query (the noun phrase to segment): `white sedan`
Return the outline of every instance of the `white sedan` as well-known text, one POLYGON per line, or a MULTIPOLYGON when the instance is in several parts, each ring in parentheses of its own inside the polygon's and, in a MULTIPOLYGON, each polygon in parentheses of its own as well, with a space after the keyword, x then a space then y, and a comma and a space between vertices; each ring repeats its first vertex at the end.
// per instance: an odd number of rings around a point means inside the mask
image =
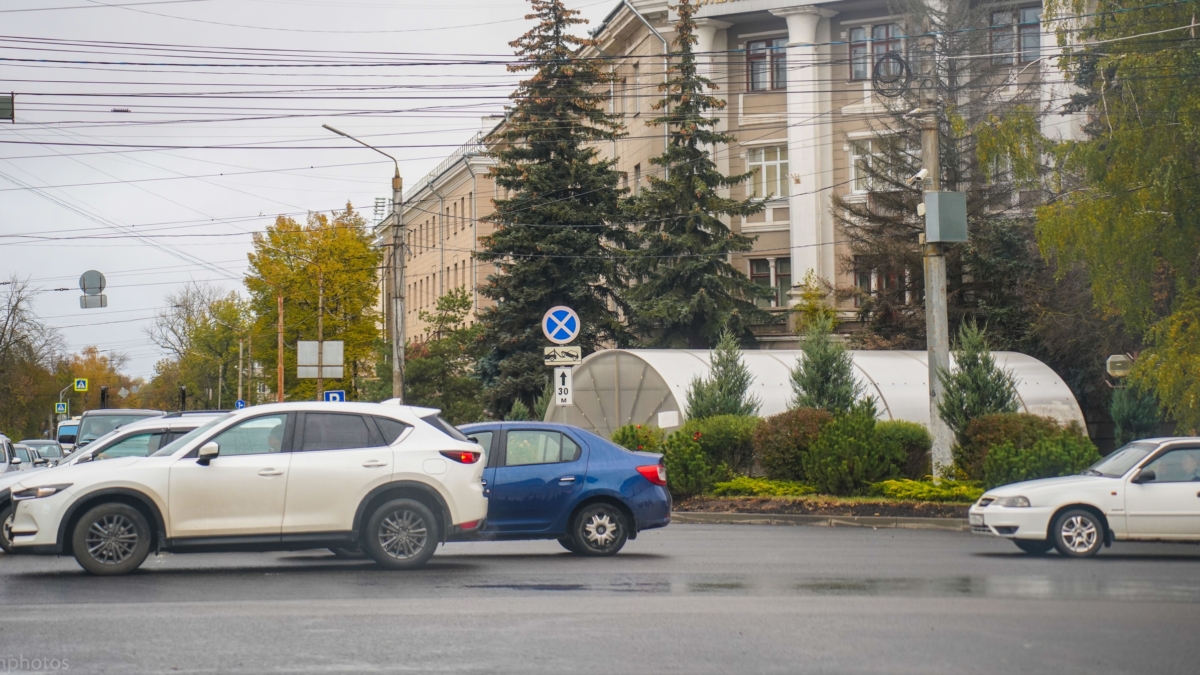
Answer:
POLYGON ((969 517, 972 532, 1009 538, 1026 553, 1043 554, 1054 548, 1067 557, 1091 557, 1115 540, 1146 541, 1200 542, 1200 438, 1184 437, 1141 440, 1124 446, 1079 475, 1022 482, 989 490, 970 508, 969 517))

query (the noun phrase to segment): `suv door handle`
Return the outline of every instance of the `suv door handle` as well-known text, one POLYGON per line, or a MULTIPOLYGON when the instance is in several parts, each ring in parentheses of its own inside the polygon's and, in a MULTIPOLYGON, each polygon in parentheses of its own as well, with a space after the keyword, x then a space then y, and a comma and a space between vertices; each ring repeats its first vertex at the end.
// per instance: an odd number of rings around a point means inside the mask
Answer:
POLYGON ((258 475, 266 477, 276 476, 283 475, 283 471, 272 468, 267 468, 258 472, 258 475))
POLYGON ((373 459, 366 462, 362 464, 363 467, 368 468, 378 468, 387 466, 387 462, 382 462, 373 459))
POLYGON ((571 483, 576 480, 574 476, 566 476, 559 479, 559 483, 571 483))

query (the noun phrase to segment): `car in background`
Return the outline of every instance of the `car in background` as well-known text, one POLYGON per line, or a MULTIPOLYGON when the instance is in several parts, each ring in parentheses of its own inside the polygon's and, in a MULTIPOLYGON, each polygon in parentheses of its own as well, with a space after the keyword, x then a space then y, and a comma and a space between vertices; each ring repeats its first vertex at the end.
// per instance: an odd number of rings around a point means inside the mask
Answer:
POLYGON ((1020 482, 988 490, 969 510, 969 524, 975 533, 1008 538, 1028 554, 1044 554, 1055 548, 1062 556, 1075 558, 1090 557, 1115 541, 1200 542, 1200 437, 1176 437, 1141 440, 1126 444, 1079 475, 1020 482))
POLYGON ((57 441, 41 439, 27 439, 20 441, 20 444, 34 448, 37 452, 39 456, 47 460, 51 466, 56 465, 67 456, 62 447, 57 441))
POLYGON ((14 463, 19 466, 21 471, 27 471, 37 468, 41 468, 49 465, 49 461, 41 457, 36 449, 21 443, 13 444, 13 459, 20 460, 14 463))
POLYGON ((163 416, 165 412, 156 410, 120 409, 103 409, 85 411, 80 419, 76 440, 75 447, 81 448, 110 432, 123 426, 143 419, 163 416))
POLYGON ((7 437, 0 433, 0 475, 14 473, 22 470, 22 462, 12 462, 16 457, 14 443, 7 437))
POLYGON ((56 433, 56 440, 68 455, 73 452, 75 445, 79 424, 79 417, 58 422, 56 433))
POLYGON ((666 473, 662 455, 630 451, 590 432, 568 425, 538 422, 501 422, 463 425, 460 430, 484 448, 488 457, 484 475, 488 509, 486 524, 473 538, 496 539, 555 539, 571 553, 594 556, 613 555, 642 531, 666 526, 670 523, 671 498, 666 486, 666 473))
MULTIPOLYGON (((55 468, 62 468, 82 462, 111 459, 121 457, 147 456, 186 435, 198 427, 219 417, 221 413, 189 413, 173 413, 166 416, 146 419, 128 424, 96 440, 86 448, 70 455, 55 468)), ((0 476, 0 550, 11 553, 10 531, 13 515, 13 506, 10 496, 10 487, 25 477, 27 472, 15 472, 0 476)), ((43 470, 39 467, 31 470, 43 470)))
POLYGON ((254 406, 215 419, 148 456, 85 460, 31 475, 9 487, 15 508, 9 532, 15 552, 48 555, 71 554, 90 573, 101 575, 127 574, 140 566, 152 549, 173 552, 299 550, 342 547, 360 548, 385 569, 413 569, 426 563, 447 535, 477 528, 489 509, 481 482, 483 467, 480 448, 440 418, 437 410, 404 406, 394 401, 381 404, 298 402, 254 406))

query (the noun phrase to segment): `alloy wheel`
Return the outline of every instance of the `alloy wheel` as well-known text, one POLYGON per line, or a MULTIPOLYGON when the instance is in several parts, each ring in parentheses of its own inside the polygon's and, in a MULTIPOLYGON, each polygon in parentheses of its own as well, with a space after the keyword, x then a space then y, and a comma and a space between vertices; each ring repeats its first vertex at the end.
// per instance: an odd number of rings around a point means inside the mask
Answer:
POLYGON ((100 563, 108 565, 118 565, 129 559, 133 554, 138 543, 137 527, 131 519, 121 514, 107 514, 96 520, 88 527, 85 542, 89 555, 100 563))
POLYGON ((402 560, 414 557, 425 547, 428 537, 428 530, 424 519, 418 514, 410 510, 405 509, 390 512, 380 524, 378 536, 379 543, 384 552, 390 557, 402 560))
POLYGON ((1082 515, 1073 515, 1065 520, 1061 527, 1061 538, 1064 545, 1073 552, 1082 554, 1091 550, 1096 544, 1100 532, 1092 520, 1082 515))

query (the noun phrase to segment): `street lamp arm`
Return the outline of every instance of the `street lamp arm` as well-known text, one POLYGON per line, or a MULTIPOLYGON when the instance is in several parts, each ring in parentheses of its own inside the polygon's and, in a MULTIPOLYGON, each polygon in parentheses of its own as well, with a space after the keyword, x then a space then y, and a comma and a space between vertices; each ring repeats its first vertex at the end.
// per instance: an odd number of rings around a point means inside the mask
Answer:
POLYGON ((399 177, 398 161, 393 156, 357 138, 324 123, 322 127, 332 132, 347 138, 392 160, 395 166, 395 175, 399 177))

